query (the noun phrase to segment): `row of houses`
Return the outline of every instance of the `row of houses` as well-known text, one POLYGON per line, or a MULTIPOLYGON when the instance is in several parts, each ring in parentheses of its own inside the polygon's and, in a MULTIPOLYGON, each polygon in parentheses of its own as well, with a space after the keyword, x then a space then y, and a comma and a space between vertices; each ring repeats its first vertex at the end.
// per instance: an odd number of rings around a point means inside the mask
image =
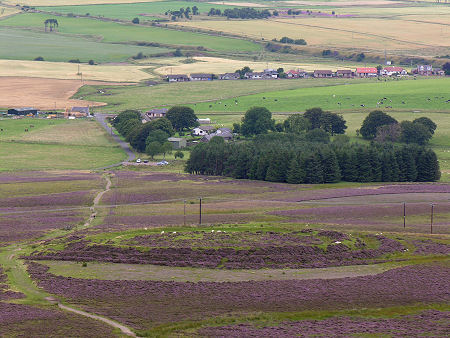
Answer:
MULTIPOLYGON (((407 70, 401 67, 393 66, 388 66, 379 70, 375 67, 360 67, 355 70, 345 69, 338 70, 334 72, 331 70, 315 70, 311 73, 301 69, 290 70, 285 73, 285 77, 290 79, 297 78, 329 78, 338 77, 342 78, 365 77, 392 76, 404 76, 409 74, 407 70)), ((183 74, 173 75, 168 75, 166 79, 170 82, 203 81, 212 81, 213 79, 224 80, 236 80, 241 79, 241 75, 237 72, 233 73, 226 73, 216 76, 213 74, 207 74, 199 73, 187 75, 183 74)), ((432 65, 419 65, 411 70, 410 74, 424 76, 444 76, 445 72, 439 68, 433 68, 432 65)), ((248 72, 244 74, 243 78, 249 80, 277 79, 281 75, 275 70, 271 69, 267 69, 261 72, 248 72)))

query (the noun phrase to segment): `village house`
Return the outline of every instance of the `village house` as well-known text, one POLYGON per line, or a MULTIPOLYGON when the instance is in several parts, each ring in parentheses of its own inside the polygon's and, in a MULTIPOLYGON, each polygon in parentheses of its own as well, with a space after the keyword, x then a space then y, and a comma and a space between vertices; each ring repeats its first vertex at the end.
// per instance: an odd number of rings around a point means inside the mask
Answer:
POLYGON ((302 78, 307 77, 307 75, 306 71, 299 69, 297 70, 289 70, 286 74, 287 78, 291 78, 289 79, 296 78, 302 78))
POLYGON ((205 126, 200 126, 193 129, 192 134, 192 135, 197 136, 204 136, 209 134, 216 130, 217 129, 213 126, 207 125, 205 126))
POLYGON ((351 78, 355 75, 354 74, 352 70, 343 69, 345 70, 337 70, 336 73, 336 77, 345 78, 351 78))
POLYGON ((197 74, 190 74, 190 80, 193 81, 212 81, 213 79, 213 74, 195 73, 197 74))
POLYGON ((184 148, 187 146, 187 142, 185 138, 169 137, 168 140, 172 145, 173 149, 179 149, 184 148))
POLYGON ((168 82, 183 82, 190 81, 189 77, 187 75, 183 74, 178 74, 176 75, 167 75, 167 78, 168 82))
POLYGON ((417 65, 417 67, 411 71, 413 72, 411 73, 423 76, 432 76, 433 74, 433 69, 432 65, 417 65))
POLYGON ((263 72, 247 72, 244 77, 247 79, 254 80, 265 79, 269 79, 273 78, 271 76, 266 74, 263 72))
POLYGON ((433 68, 433 75, 438 76, 445 76, 445 71, 439 68, 435 68, 434 70, 433 68))
POLYGON ((278 72, 276 70, 270 69, 266 69, 262 72, 267 76, 275 79, 278 78, 278 72))
POLYGON ((390 66, 392 67, 387 67, 383 68, 380 72, 380 75, 384 76, 403 75, 407 75, 407 71, 404 68, 400 67, 390 66))
POLYGON ((168 111, 168 109, 166 108, 163 108, 159 109, 152 109, 146 112, 145 114, 150 120, 160 118, 165 117, 168 111))
POLYGON ((219 77, 220 80, 236 80, 240 79, 240 74, 238 73, 227 73, 223 74, 220 74, 219 77))
POLYGON ((363 67, 361 68, 356 68, 356 76, 361 77, 374 77, 378 76, 378 72, 377 68, 373 67, 363 67))
POLYGON ((333 76, 333 72, 330 70, 315 70, 314 73, 314 77, 317 78, 331 78, 333 76))

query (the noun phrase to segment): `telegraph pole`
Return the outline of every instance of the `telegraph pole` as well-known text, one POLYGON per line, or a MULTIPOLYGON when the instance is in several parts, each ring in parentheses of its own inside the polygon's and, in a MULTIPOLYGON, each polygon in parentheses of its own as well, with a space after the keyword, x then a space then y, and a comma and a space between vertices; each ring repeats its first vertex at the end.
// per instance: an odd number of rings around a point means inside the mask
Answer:
POLYGON ((431 203, 431 210, 430 225, 430 233, 433 234, 433 219, 434 209, 434 205, 435 204, 431 203))

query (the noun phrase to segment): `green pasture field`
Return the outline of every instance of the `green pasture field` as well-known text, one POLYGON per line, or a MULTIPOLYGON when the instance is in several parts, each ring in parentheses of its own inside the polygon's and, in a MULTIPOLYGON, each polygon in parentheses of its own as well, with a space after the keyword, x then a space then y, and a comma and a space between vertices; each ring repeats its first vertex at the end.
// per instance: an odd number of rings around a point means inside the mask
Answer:
MULTIPOLYGON (((220 81, 204 82, 168 83, 152 87, 144 86, 112 86, 108 87, 102 86, 83 86, 74 97, 89 100, 108 103, 108 106, 100 107, 96 107, 94 111, 111 111, 111 109, 118 111, 129 109, 146 109, 154 107, 175 105, 178 104, 196 103, 194 108, 197 113, 205 114, 209 112, 208 110, 200 110, 196 107, 203 107, 203 104, 195 102, 220 100, 224 100, 245 95, 268 92, 274 90, 282 90, 303 88, 310 87, 329 86, 346 83, 347 81, 340 79, 310 79, 306 80, 280 80, 274 81, 270 80, 250 81, 220 81), (98 94, 97 89, 103 89, 107 95, 98 94)), ((354 82, 357 83, 371 81, 366 79, 355 79, 354 82)), ((204 104, 208 106, 209 102, 204 104)))
POLYGON ((0 134, 0 171, 28 170, 93 169, 119 162, 125 158, 123 150, 111 140, 96 122, 88 121, 50 120, 28 118, 19 120, 5 119, 0 119, 0 126, 3 130, 0 134), (30 132, 24 132, 26 127, 30 132), (33 129, 29 125, 34 125, 33 129))
MULTIPOLYGON (((27 27, 35 29, 43 33, 44 29, 44 23, 46 19, 54 19, 58 20, 59 27, 57 29, 59 33, 80 35, 89 37, 97 41, 109 43, 151 42, 171 45, 190 46, 202 46, 208 49, 219 51, 251 52, 260 50, 260 46, 252 42, 239 39, 220 37, 205 34, 189 32, 185 32, 161 28, 108 22, 87 18, 73 18, 31 13, 14 16, 0 21, 0 26, 19 27, 27 27)), ((47 35, 59 35, 53 33, 47 35)))
POLYGON ((293 90, 273 91, 208 103, 196 103, 196 112, 243 112, 253 106, 263 106, 274 112, 300 112, 312 107, 319 107, 337 112, 342 111, 374 109, 378 108, 387 110, 391 109, 435 111, 445 111, 450 112, 450 98, 450 78, 432 78, 434 79, 400 80, 391 79, 373 80, 369 83, 357 83, 352 79, 344 80, 345 84, 333 86, 297 89, 293 90), (382 101, 385 103, 377 106, 377 103, 382 101))
MULTIPOLYGON (((65 14, 86 15, 88 12, 90 16, 101 16, 114 19, 131 20, 137 16, 140 20, 148 21, 152 20, 151 14, 164 15, 166 11, 170 10, 174 11, 183 8, 197 6, 200 13, 204 13, 209 12, 210 8, 223 9, 235 7, 235 6, 220 5, 198 2, 194 3, 186 1, 157 1, 157 2, 122 4, 87 5, 67 6, 54 6, 38 7, 39 10, 50 12, 55 12, 65 14)), ((164 17, 170 19, 169 15, 164 17)))
POLYGON ((114 62, 123 61, 141 52, 145 55, 152 55, 171 51, 166 48, 151 47, 104 43, 92 41, 79 37, 46 33, 14 28, 0 27, 0 58, 5 59, 11 59, 32 60, 39 56, 43 57, 45 61, 68 61, 74 59, 78 59, 82 62, 87 62, 92 59, 98 62, 114 62))

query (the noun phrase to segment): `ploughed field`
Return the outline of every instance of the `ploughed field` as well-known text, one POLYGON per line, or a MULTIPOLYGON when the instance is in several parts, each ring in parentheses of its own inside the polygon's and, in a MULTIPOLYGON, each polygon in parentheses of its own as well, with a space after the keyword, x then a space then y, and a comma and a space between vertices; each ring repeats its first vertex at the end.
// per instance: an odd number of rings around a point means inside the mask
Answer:
POLYGON ((5 173, 0 174, 2 194, 0 205, 2 244, 0 251, 0 321, 0 333, 6 336, 21 335, 29 329, 48 336, 47 321, 60 323, 53 336, 71 336, 76 332, 86 336, 96 336, 100 329, 112 336, 115 332, 104 323, 69 314, 36 298, 18 277, 14 265, 23 266, 23 278, 34 282, 35 293, 52 296, 59 302, 113 320, 129 327, 139 336, 227 336, 231 337, 317 335, 347 336, 352 335, 415 336, 426 333, 435 336, 447 336, 449 313, 449 264, 450 186, 442 183, 426 184, 375 184, 295 185, 169 173, 160 171, 118 170, 103 174, 77 171, 5 173), (434 203, 433 234, 430 234, 430 203, 434 203), (403 202, 407 203, 406 229, 403 226, 403 202), (111 178, 111 189, 105 188, 105 174, 111 178), (200 222, 198 197, 202 197, 202 218, 200 222))

